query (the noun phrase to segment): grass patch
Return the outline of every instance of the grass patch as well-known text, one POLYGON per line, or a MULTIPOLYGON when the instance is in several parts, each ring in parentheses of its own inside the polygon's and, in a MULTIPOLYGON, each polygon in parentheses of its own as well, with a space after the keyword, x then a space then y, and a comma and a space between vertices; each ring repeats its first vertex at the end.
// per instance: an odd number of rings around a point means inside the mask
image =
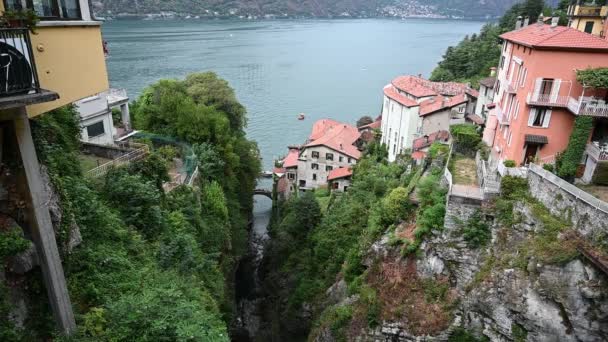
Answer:
POLYGON ((79 154, 78 159, 83 171, 86 172, 106 163, 112 161, 109 159, 103 158, 92 155, 79 154))
POLYGON ((476 163, 474 158, 472 158, 457 154, 454 154, 452 158, 453 162, 452 170, 453 180, 454 184, 467 185, 477 185, 477 168, 476 163))

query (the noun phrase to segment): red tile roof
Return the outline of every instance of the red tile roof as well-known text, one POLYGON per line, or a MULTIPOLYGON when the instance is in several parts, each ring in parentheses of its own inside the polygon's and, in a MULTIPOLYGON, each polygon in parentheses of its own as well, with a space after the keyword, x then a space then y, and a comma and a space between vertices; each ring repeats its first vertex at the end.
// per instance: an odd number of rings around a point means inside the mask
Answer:
POLYGON ((427 80, 421 77, 408 75, 398 77, 392 81, 392 84, 395 88, 419 98, 424 97, 440 95, 452 96, 468 92, 470 92, 472 96, 475 96, 475 92, 473 92, 469 85, 464 83, 450 82, 435 82, 427 80))
POLYGON ((283 166, 284 168, 288 168, 297 167, 298 163, 299 154, 299 150, 295 149, 290 149, 288 154, 283 161, 283 166))
POLYGON ((443 130, 434 132, 424 137, 419 138, 414 140, 412 150, 416 151, 430 146, 436 141, 448 142, 450 135, 448 131, 443 130))
POLYGON ((281 168, 275 167, 273 170, 273 174, 278 175, 276 176, 280 176, 283 175, 286 171, 286 169, 285 168, 281 168))
POLYGON ((385 86, 384 89, 384 94, 391 99, 407 107, 413 107, 418 106, 418 104, 415 100, 408 98, 397 91, 394 86, 389 84, 389 85, 385 86))
POLYGON ((352 169, 350 168, 338 168, 331 171, 330 172, 328 176, 328 181, 330 181, 343 178, 351 177, 352 175, 352 169))
POLYGON ((483 118, 475 114, 468 114, 470 115, 466 115, 465 118, 479 125, 483 125, 485 122, 483 118))
POLYGON ((312 141, 308 143, 305 147, 324 146, 328 147, 336 151, 357 159, 361 158, 361 153, 355 145, 354 145, 361 135, 357 128, 351 125, 337 122, 333 120, 326 119, 315 122, 313 129, 313 133, 310 137, 312 141), (321 131, 323 134, 319 134, 321 131))
POLYGON ((411 158, 415 160, 421 160, 425 158, 426 158, 426 153, 421 151, 417 151, 413 153, 412 152, 411 158))
POLYGON ((461 94, 450 98, 442 96, 438 96, 434 98, 426 100, 420 103, 420 109, 419 116, 424 116, 440 111, 452 108, 462 104, 468 102, 467 94, 461 94))
POLYGON ((372 123, 359 127, 359 130, 370 129, 379 129, 381 126, 381 117, 380 119, 375 121, 372 123))
POLYGON ((562 26, 553 27, 549 25, 532 24, 523 28, 503 34, 500 37, 506 40, 530 47, 542 49, 580 49, 585 50, 608 51, 608 41, 584 32, 579 31, 573 28, 562 26))

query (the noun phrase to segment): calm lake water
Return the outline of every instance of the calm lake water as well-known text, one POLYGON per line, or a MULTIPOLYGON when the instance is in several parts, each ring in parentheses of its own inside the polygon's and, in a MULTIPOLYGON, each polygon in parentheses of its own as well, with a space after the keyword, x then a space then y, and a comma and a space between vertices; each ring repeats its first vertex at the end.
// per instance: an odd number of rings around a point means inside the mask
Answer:
POLYGON ((258 141, 265 169, 271 168, 273 159, 286 153, 286 145, 302 143, 306 138, 315 120, 327 117, 353 123, 363 115, 377 116, 381 109, 382 87, 398 74, 421 74, 428 76, 447 47, 455 44, 466 35, 478 32, 483 23, 470 21, 426 20, 369 20, 220 21, 110 21, 103 25, 104 38, 108 41, 111 57, 107 60, 111 87, 126 88, 133 99, 148 85, 162 78, 180 78, 190 73, 211 70, 228 80, 236 92, 239 99, 248 109, 249 124, 247 131, 250 138, 258 141), (306 121, 297 121, 298 113, 306 113, 306 121))

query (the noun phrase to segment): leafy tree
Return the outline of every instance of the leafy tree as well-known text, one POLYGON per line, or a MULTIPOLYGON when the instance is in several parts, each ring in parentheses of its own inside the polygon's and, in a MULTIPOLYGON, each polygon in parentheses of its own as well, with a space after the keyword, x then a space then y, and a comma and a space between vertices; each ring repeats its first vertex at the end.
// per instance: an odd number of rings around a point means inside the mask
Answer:
POLYGON ((357 120, 356 126, 359 127, 361 127, 372 123, 374 122, 373 118, 369 116, 364 116, 357 120))

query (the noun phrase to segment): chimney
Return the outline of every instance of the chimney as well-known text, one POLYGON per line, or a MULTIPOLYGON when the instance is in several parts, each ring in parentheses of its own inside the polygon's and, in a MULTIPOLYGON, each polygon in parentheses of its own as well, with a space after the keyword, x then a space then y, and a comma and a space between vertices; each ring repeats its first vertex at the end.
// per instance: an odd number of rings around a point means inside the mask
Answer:
POLYGON ((560 17, 552 17, 551 26, 552 27, 557 27, 559 22, 560 17))
POLYGON ((527 27, 529 25, 530 17, 528 16, 526 16, 523 23, 523 27, 527 27))
POLYGON ((537 24, 540 26, 544 25, 544 17, 542 13, 541 13, 538 18, 537 24))
POLYGON ((517 19, 515 27, 515 30, 518 30, 522 28, 522 18, 523 20, 522 16, 518 16, 517 19))
POLYGON ((491 67, 490 70, 490 77, 495 77, 497 72, 497 68, 495 67, 491 67))

